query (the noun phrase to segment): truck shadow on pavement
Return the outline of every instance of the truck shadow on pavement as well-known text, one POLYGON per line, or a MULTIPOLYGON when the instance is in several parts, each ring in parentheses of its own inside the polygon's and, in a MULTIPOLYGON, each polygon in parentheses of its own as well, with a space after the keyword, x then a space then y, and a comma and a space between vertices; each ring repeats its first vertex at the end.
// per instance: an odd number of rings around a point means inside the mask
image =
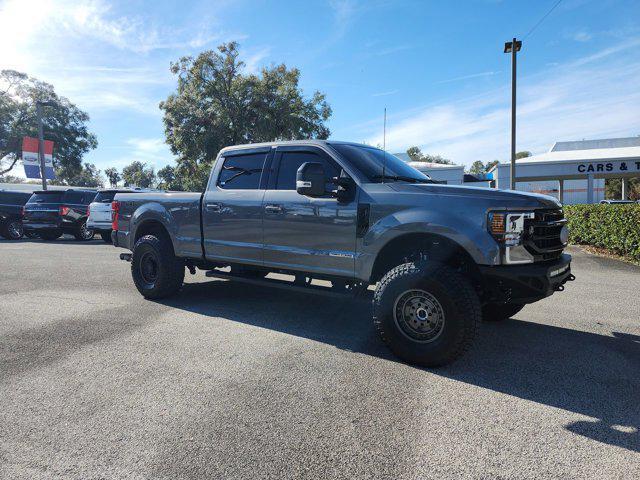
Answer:
MULTIPOLYGON (((422 369, 426 372, 590 417, 564 426, 568 431, 600 442, 640 452, 640 336, 614 332, 609 336, 514 319, 497 323, 483 323, 473 349, 452 365, 437 369, 422 369)), ((248 297, 246 284, 224 281, 185 284, 182 296, 161 302, 165 305, 211 317, 218 317, 322 342, 341 349, 378 357, 391 361, 400 362, 382 343, 375 332, 371 320, 369 299, 335 299, 268 288, 252 288, 248 297)))

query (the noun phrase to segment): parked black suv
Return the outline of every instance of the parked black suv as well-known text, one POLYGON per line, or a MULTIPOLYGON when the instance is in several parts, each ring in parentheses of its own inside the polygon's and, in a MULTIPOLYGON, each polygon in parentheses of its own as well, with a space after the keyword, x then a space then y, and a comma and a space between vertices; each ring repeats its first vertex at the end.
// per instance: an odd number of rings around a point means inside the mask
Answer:
POLYGON ((45 240, 54 240, 66 233, 74 235, 77 240, 91 240, 94 235, 94 231, 85 227, 88 216, 88 207, 96 195, 96 190, 67 189, 67 190, 35 191, 26 204, 24 211, 23 225, 26 234, 34 233, 45 240))
POLYGON ((7 239, 15 240, 20 239, 23 235, 23 226, 22 222, 23 212, 23 207, 31 196, 31 192, 14 191, 6 190, 0 190, 0 235, 7 239))

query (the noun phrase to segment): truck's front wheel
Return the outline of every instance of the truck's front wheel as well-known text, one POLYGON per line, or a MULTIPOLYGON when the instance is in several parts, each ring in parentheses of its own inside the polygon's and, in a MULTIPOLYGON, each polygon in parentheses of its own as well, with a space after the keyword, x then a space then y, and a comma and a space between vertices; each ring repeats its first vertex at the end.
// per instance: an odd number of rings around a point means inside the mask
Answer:
POLYGON ((444 365, 453 361, 470 348, 476 333, 481 317, 481 310, 478 297, 471 285, 464 277, 445 265, 436 263, 418 262, 399 265, 388 272, 380 281, 375 291, 373 303, 373 316, 375 325, 382 338, 396 355, 411 363, 430 367, 444 365))
POLYGON ((133 252, 131 266, 132 276, 137 289, 145 298, 158 299, 172 295, 180 291, 184 281, 185 267, 184 261, 175 256, 171 241, 167 238, 148 235, 142 237, 136 242, 133 252))

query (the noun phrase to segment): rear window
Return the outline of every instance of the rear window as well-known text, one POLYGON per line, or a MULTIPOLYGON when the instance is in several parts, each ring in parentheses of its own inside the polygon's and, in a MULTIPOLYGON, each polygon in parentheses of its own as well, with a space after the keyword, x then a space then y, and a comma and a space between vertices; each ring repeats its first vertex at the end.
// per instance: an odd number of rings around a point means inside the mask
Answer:
POLYGON ((64 197, 64 192, 48 192, 46 193, 42 192, 38 192, 33 194, 30 198, 28 202, 29 204, 36 203, 62 203, 63 195, 64 197))
POLYGON ((259 189, 261 176, 267 153, 262 151, 261 153, 252 153, 244 155, 236 155, 225 158, 218 180, 218 185, 224 189, 259 189))
POLYGON ((115 191, 106 191, 102 192, 98 192, 94 199, 93 198, 93 202, 106 203, 111 203, 113 200, 117 192, 115 191))
POLYGON ((93 198, 95 197, 95 193, 84 192, 80 191, 67 191, 63 198, 65 203, 74 204, 86 204, 90 203, 93 198))

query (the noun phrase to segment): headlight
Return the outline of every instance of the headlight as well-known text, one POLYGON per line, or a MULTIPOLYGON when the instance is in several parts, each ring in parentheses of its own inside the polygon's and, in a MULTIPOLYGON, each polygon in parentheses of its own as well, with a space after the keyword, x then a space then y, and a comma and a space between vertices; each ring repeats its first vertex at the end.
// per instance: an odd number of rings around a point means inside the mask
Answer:
POLYGON ((535 214, 532 212, 490 212, 488 219, 488 227, 489 231, 495 239, 501 246, 501 250, 503 254, 503 263, 513 264, 524 263, 532 263, 534 259, 522 244, 526 219, 534 218, 535 214))

